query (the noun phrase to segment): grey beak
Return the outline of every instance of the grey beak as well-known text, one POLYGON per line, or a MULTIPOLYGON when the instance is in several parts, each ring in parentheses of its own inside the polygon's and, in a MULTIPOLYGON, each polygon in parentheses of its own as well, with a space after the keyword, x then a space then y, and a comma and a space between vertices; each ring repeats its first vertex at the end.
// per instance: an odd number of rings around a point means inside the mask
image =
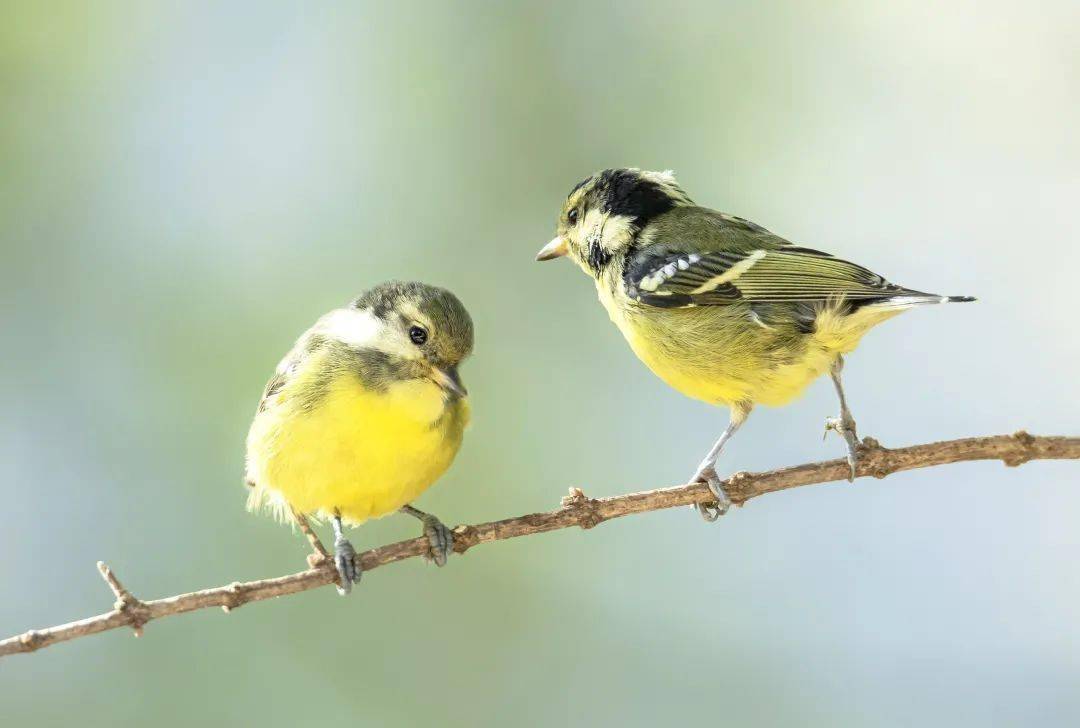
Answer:
POLYGON ((443 389, 460 397, 467 397, 468 393, 462 382, 456 366, 446 367, 447 368, 437 367, 432 368, 437 382, 443 389))

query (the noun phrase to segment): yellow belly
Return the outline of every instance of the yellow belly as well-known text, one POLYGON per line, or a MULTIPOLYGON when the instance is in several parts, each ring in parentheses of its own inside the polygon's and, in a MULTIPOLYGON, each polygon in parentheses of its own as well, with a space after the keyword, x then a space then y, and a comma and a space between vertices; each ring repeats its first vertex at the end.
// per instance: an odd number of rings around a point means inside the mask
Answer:
POLYGON ((364 390, 353 377, 339 377, 316 406, 308 410, 288 407, 288 393, 280 406, 257 416, 248 439, 249 478, 254 482, 253 502, 265 501, 281 509, 287 504, 300 513, 328 516, 338 512, 346 522, 357 523, 395 511, 432 485, 451 464, 461 443, 461 431, 468 416, 467 403, 461 400, 450 406, 462 408, 455 417, 447 413, 442 390, 430 381, 415 381, 393 385, 385 394, 364 390))
POLYGON ((651 371, 673 388, 687 396, 713 404, 724 405, 740 402, 778 406, 786 404, 796 398, 818 377, 829 370, 838 353, 825 347, 809 346, 791 362, 770 368, 759 364, 757 360, 738 351, 708 367, 670 355, 668 351, 654 345, 647 334, 636 329, 626 337, 635 353, 651 371))
POLYGON ((806 336, 791 329, 765 328, 753 322, 744 309, 736 307, 707 307, 680 309, 636 308, 602 285, 597 285, 601 301, 639 359, 672 388, 690 397, 714 404, 725 405, 741 402, 778 406, 786 404, 797 397, 818 377, 827 372, 839 356, 851 352, 870 328, 905 309, 864 307, 851 315, 840 315, 835 308, 823 309, 816 320, 814 333, 806 336))

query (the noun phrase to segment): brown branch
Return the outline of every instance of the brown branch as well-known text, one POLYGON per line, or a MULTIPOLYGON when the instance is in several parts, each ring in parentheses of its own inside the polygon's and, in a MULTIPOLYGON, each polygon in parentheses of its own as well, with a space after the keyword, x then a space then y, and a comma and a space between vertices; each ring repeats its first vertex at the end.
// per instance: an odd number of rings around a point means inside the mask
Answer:
MULTIPOLYGON (((326 558, 308 570, 275 578, 234 584, 143 602, 131 595, 107 566, 99 562, 98 567, 117 599, 113 611, 46 629, 31 631, 0 641, 0 656, 32 651, 60 642, 126 626, 141 634, 143 626, 151 620, 210 607, 221 607, 227 612, 247 603, 287 595, 336 583, 336 571, 326 558)), ((460 554, 479 544, 576 526, 587 529, 608 520, 634 514, 711 501, 708 487, 698 483, 596 499, 589 498, 574 487, 557 510, 456 528, 454 550, 460 554)), ((1037 437, 1021 431, 1014 434, 953 440, 889 450, 868 437, 864 442, 857 475, 881 478, 895 472, 973 460, 1000 460, 1011 467, 1033 460, 1080 459, 1080 437, 1037 437)), ((760 473, 735 473, 723 485, 734 503, 740 505, 757 496, 790 488, 845 479, 849 473, 846 461, 837 459, 760 473)), ((428 554, 428 539, 422 537, 374 548, 357 555, 364 572, 399 561, 428 554)))
POLYGON ((312 552, 308 557, 307 561, 310 568, 316 568, 329 559, 329 555, 318 536, 311 527, 306 517, 290 507, 290 512, 295 523, 308 540, 312 548, 312 552))

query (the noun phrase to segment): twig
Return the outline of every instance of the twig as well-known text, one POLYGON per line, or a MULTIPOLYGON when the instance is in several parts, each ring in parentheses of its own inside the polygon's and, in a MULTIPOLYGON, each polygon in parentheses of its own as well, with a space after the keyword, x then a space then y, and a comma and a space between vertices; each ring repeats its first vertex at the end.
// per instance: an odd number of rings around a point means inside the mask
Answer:
POLYGON ((329 555, 318 536, 311 527, 306 517, 290 507, 292 518, 311 545, 313 552, 308 555, 307 561, 310 568, 316 568, 321 564, 329 559, 329 555))
MULTIPOLYGON (((275 578, 234 584, 143 602, 126 590, 108 567, 99 562, 100 571, 118 599, 111 612, 45 629, 31 631, 0 641, 0 656, 33 651, 57 643, 129 625, 139 634, 150 620, 211 607, 222 607, 226 612, 250 602, 283 596, 336 583, 336 571, 326 559, 309 570, 275 578)), ((479 544, 573 527, 590 528, 608 520, 638 513, 708 502, 713 499, 706 485, 698 483, 596 499, 590 498, 574 487, 558 509, 474 525, 458 526, 454 531, 454 551, 460 554, 479 544)), ((974 460, 1000 460, 1009 466, 1017 466, 1033 460, 1080 459, 1080 437, 1036 437, 1022 431, 1011 435, 969 438, 887 450, 869 437, 864 441, 857 476, 881 478, 900 471, 974 460)), ((796 487, 845 479, 849 472, 846 460, 837 459, 755 474, 737 473, 726 480, 723 486, 734 503, 740 505, 760 495, 796 487)), ((357 555, 364 572, 399 561, 429 554, 428 538, 422 537, 374 548, 357 555)))
POLYGON ((97 561, 97 568, 117 599, 114 605, 114 610, 128 616, 128 624, 132 627, 135 638, 143 635, 143 625, 151 618, 148 614, 145 604, 133 596, 121 583, 109 567, 103 561, 97 561))

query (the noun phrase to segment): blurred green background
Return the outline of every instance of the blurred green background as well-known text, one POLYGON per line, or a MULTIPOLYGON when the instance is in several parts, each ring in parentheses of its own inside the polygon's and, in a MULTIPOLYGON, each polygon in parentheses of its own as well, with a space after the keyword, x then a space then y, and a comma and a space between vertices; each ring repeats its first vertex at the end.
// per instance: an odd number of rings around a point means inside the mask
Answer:
MULTIPOLYGON (((683 482, 726 422, 726 412, 678 396, 638 364, 596 300, 591 282, 568 263, 533 264, 568 189, 583 176, 609 165, 672 169, 697 201, 750 218, 796 241, 855 259, 905 285, 980 298, 979 304, 915 311, 878 329, 849 360, 845 379, 862 431, 889 445, 1026 429, 1076 435, 1080 394, 1075 303, 1080 185, 1077 3, 761 2, 751 3, 4 3, 0 23, 0 504, 0 632, 4 636, 105 611, 113 601, 93 566, 101 558, 143 599, 302 569, 303 538, 243 510, 242 441, 264 382, 279 358, 317 316, 384 278, 413 277, 456 290, 477 320, 477 350, 463 370, 476 417, 455 467, 417 503, 452 525, 553 508, 572 484, 594 497, 683 482)), ((328 588, 223 614, 214 609, 150 624, 141 641, 120 630, 0 661, 0 721, 5 725, 471 725, 1065 725, 1080 722, 1080 465, 980 463, 769 495, 709 527, 687 508, 478 548, 439 571, 416 560, 372 573, 348 600, 328 588)), ((839 438, 821 443, 822 420, 837 408, 827 379, 788 409, 758 411, 723 456, 725 469, 764 469, 842 455, 839 438)), ((353 532, 358 549, 416 535, 416 522, 398 516, 353 532)))

